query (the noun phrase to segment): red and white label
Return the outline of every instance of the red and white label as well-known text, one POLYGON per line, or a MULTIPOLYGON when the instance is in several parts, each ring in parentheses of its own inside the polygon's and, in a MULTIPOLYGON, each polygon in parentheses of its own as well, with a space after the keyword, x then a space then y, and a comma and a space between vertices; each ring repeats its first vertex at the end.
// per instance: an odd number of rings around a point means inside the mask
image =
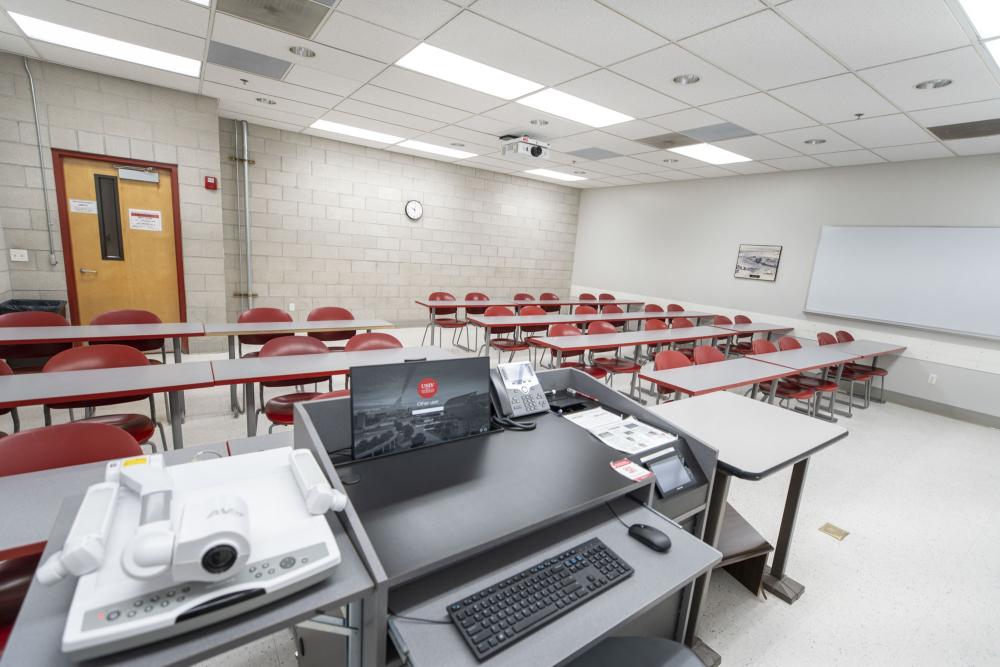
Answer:
POLYGON ((419 382, 417 390, 420 397, 426 399, 432 398, 438 391, 438 382, 432 378, 424 378, 419 382))
POLYGON ((644 481, 654 474, 644 467, 633 462, 626 458, 609 462, 611 467, 617 472, 634 481, 644 481))

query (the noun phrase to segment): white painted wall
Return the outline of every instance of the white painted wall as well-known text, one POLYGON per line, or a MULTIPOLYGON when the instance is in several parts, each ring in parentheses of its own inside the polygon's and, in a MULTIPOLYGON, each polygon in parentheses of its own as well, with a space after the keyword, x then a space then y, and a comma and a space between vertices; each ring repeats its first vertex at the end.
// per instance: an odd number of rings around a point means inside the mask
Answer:
MULTIPOLYGON (((798 336, 814 340, 816 330, 849 329, 858 337, 904 342, 910 347, 905 355, 893 363, 888 388, 908 395, 1000 417, 1000 346, 994 341, 807 314, 803 310, 819 232, 823 225, 931 225, 1000 226, 1000 155, 972 157, 586 190, 581 197, 573 280, 575 291, 608 290, 619 296, 633 295, 728 313, 744 312, 755 319, 792 323, 798 336), (784 246, 776 283, 734 279, 733 272, 739 243, 778 244, 784 246), (939 375, 935 386, 927 383, 930 372, 939 375)), ((844 271, 864 271, 864 266, 845 266, 844 271)), ((982 285, 984 292, 1000 286, 982 285)))

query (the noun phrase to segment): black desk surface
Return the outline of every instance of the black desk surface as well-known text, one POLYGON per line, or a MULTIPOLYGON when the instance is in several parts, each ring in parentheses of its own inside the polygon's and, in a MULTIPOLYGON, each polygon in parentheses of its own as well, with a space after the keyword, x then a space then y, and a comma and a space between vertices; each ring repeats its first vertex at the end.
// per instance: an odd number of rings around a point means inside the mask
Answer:
POLYGON ((537 429, 527 432, 505 431, 338 467, 342 479, 356 472, 361 481, 345 487, 386 572, 390 585, 398 585, 649 484, 649 480, 637 484, 611 469, 610 462, 625 457, 570 422, 551 413, 536 417, 537 429))

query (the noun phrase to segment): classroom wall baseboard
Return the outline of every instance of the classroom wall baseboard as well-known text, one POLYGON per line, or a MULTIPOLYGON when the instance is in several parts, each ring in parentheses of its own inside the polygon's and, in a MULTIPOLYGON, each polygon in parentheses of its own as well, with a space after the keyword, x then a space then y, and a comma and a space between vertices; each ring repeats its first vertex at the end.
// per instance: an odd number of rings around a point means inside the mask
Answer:
MULTIPOLYGON (((954 406, 923 398, 893 391, 886 389, 886 401, 943 416, 1000 430, 1000 417, 954 406)), ((873 392, 877 395, 877 389, 873 392)))

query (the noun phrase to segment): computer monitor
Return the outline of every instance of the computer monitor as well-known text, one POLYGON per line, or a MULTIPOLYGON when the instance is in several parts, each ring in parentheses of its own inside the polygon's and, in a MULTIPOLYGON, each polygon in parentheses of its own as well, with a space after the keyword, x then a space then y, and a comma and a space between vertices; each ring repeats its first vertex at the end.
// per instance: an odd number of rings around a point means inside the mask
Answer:
POLYGON ((416 448, 448 442, 488 432, 491 420, 489 361, 487 357, 478 357, 382 365, 351 367, 352 458, 356 460, 401 452, 416 448))

